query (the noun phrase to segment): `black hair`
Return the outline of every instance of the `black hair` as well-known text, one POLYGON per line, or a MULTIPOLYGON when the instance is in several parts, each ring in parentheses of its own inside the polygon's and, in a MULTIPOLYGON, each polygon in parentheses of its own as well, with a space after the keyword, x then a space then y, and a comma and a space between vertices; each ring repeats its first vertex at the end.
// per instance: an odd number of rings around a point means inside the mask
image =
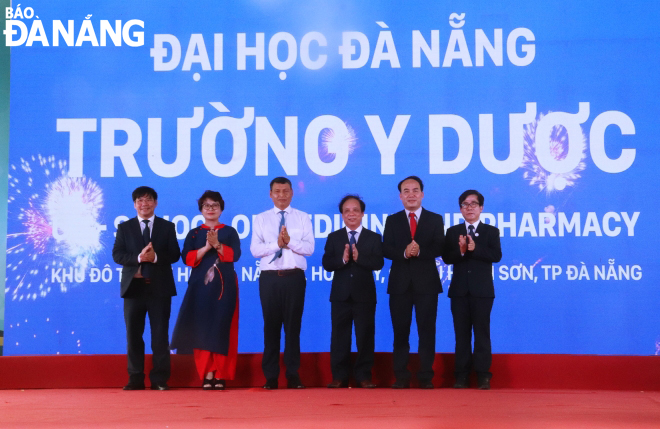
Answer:
POLYGON ((280 184, 288 184, 292 189, 292 185, 291 182, 288 178, 284 177, 275 177, 270 183, 270 189, 272 192, 273 186, 275 183, 280 184))
POLYGON ((366 207, 366 205, 360 196, 355 194, 348 194, 342 198, 339 204, 339 212, 343 214, 343 207, 344 203, 350 199, 354 199, 358 201, 360 205, 361 211, 364 212, 366 207))
POLYGON ((220 204, 220 210, 223 211, 224 209, 224 200, 219 192, 210 190, 206 190, 198 200, 198 205, 200 213, 201 212, 204 202, 207 198, 220 204))
POLYGON ((152 198, 156 201, 157 201, 158 196, 156 191, 152 188, 147 186, 140 186, 133 191, 132 195, 132 199, 134 202, 138 199, 145 196, 148 196, 152 198))
POLYGON ((465 190, 459 197, 459 208, 461 205, 469 195, 474 195, 476 196, 478 200, 479 206, 483 206, 484 202, 484 196, 479 192, 475 190, 465 190))
POLYGON ((403 183, 408 180, 413 180, 417 181, 420 187, 420 191, 422 191, 423 193, 424 187, 422 180, 417 176, 413 175, 411 176, 409 176, 399 182, 398 187, 399 192, 401 192, 401 188, 403 183))

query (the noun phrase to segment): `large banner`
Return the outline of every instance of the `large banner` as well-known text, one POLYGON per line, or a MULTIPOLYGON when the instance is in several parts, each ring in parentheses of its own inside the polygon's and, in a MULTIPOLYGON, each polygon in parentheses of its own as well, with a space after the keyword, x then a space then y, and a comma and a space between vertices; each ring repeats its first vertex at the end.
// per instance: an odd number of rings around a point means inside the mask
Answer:
MULTIPOLYGON (((330 275, 320 267, 326 235, 342 226, 337 204, 346 193, 359 193, 366 201, 365 227, 382 233, 387 216, 402 209, 396 183, 413 173, 425 180, 423 207, 443 215, 447 227, 462 222, 457 198, 465 189, 477 189, 486 196, 482 220, 500 228, 504 257, 494 268, 496 297, 492 315, 493 352, 652 355, 660 341, 660 279, 652 225, 660 204, 654 199, 659 182, 660 13, 655 2, 585 1, 384 1, 287 0, 108 2, 38 0, 5 9, 4 43, 11 47, 10 137, 4 354, 8 355, 125 353, 125 332, 119 286, 120 268, 111 259, 117 224, 136 215, 130 193, 138 186, 149 185, 159 192, 156 214, 175 222, 179 240, 203 221, 195 200, 207 189, 220 191, 227 204, 220 220, 238 229, 244 254, 236 265, 240 291, 239 352, 262 352, 263 324, 258 292, 259 267, 249 250, 254 215, 273 207, 268 195, 270 179, 284 174, 293 181, 293 207, 311 214, 316 242, 315 253, 308 258, 307 287, 301 337, 302 352, 330 351, 330 275)), ((454 338, 447 291, 452 270, 439 257, 437 265, 444 289, 438 309, 437 352, 453 352, 454 338)), ((387 290, 389 264, 375 274, 378 289, 376 351, 393 349, 387 290)), ((189 269, 180 262, 173 266, 179 295, 173 300, 172 328, 186 287, 189 269)), ((418 348, 413 326, 412 351, 418 348)))

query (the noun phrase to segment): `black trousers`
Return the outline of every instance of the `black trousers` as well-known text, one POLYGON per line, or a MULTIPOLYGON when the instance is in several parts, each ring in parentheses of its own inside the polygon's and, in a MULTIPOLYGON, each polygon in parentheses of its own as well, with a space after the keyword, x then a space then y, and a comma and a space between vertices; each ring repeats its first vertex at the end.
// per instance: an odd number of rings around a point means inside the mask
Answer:
POLYGON ((150 321, 152 358, 153 367, 149 375, 150 380, 152 384, 163 384, 167 382, 170 376, 170 356, 168 332, 171 307, 171 296, 154 296, 144 291, 144 279, 135 279, 129 288, 140 291, 136 293, 129 290, 128 296, 124 298, 124 314, 127 337, 127 350, 129 382, 134 383, 144 383, 144 365, 145 345, 143 337, 147 313, 150 321))
POLYGON ((336 301, 331 303, 331 313, 332 327, 330 357, 333 380, 348 381, 351 371, 351 350, 352 326, 355 325, 356 343, 358 351, 354 369, 354 377, 357 382, 371 380, 371 372, 374 362, 375 334, 375 318, 376 302, 357 302, 350 300, 348 301, 336 301))
POLYGON ((403 294, 390 295, 389 304, 394 334, 393 355, 393 364, 396 380, 409 380, 411 376, 408 366, 410 345, 409 344, 410 329, 412 318, 413 306, 415 309, 417 329, 419 337, 418 350, 420 365, 416 378, 420 381, 431 381, 434 375, 433 364, 435 357, 435 344, 438 294, 417 294, 409 291, 403 294))
POLYGON ((469 296, 451 297, 451 308, 453 319, 456 343, 455 352, 455 375, 457 379, 463 379, 468 377, 473 366, 479 378, 491 378, 490 368, 492 360, 490 333, 490 316, 493 304, 494 298, 469 296), (472 352, 472 332, 474 332, 474 352, 472 352))
POLYGON ((277 271, 262 271, 259 280, 259 287, 264 323, 264 350, 262 362, 262 369, 267 380, 278 379, 280 370, 279 363, 281 330, 283 326, 285 335, 284 361, 287 378, 297 378, 300 365, 300 334, 306 286, 304 271, 296 270, 285 275, 279 276, 277 271))

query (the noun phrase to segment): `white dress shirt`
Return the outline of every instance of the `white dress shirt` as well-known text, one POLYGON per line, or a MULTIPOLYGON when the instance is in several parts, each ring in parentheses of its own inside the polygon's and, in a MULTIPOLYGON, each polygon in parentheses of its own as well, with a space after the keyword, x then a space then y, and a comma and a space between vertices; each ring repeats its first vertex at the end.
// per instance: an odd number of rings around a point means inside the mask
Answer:
MULTIPOLYGON (((362 224, 361 226, 360 224, 354 231, 357 233, 354 235, 356 243, 357 243, 358 240, 360 235, 363 228, 362 224)), ((347 225, 345 228, 347 233, 348 239, 349 237, 349 243, 351 236, 350 231, 352 231, 347 225)))
POLYGON ((250 249, 253 256, 260 259, 260 271, 277 270, 284 270, 298 268, 304 270, 308 267, 305 257, 312 255, 315 243, 312 224, 308 214, 288 206, 284 211, 285 226, 290 237, 288 248, 282 248, 282 256, 271 262, 276 252, 280 249, 277 242, 280 228, 281 217, 279 208, 275 207, 256 216, 254 221, 250 249))
POLYGON ((465 224, 466 230, 469 234, 469 225, 473 225, 474 229, 475 236, 478 236, 477 231, 476 233, 479 224, 481 223, 480 219, 478 219, 475 223, 471 224, 466 221, 465 224))
MULTIPOLYGON (((417 224, 419 224, 419 220, 421 215, 422 209, 421 205, 418 209, 413 212, 414 213, 416 218, 417 224)), ((406 209, 405 208, 406 218, 408 219, 409 225, 410 223, 410 219, 409 215, 411 212, 410 210, 406 209)))

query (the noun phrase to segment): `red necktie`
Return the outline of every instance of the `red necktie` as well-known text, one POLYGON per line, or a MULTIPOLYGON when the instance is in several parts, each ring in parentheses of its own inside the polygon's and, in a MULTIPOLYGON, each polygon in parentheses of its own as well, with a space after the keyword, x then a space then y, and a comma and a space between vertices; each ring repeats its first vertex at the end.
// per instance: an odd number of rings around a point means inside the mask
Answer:
POLYGON ((417 224, 416 217, 414 212, 410 212, 409 214, 410 222, 411 235, 414 240, 414 238, 417 226, 417 224))

